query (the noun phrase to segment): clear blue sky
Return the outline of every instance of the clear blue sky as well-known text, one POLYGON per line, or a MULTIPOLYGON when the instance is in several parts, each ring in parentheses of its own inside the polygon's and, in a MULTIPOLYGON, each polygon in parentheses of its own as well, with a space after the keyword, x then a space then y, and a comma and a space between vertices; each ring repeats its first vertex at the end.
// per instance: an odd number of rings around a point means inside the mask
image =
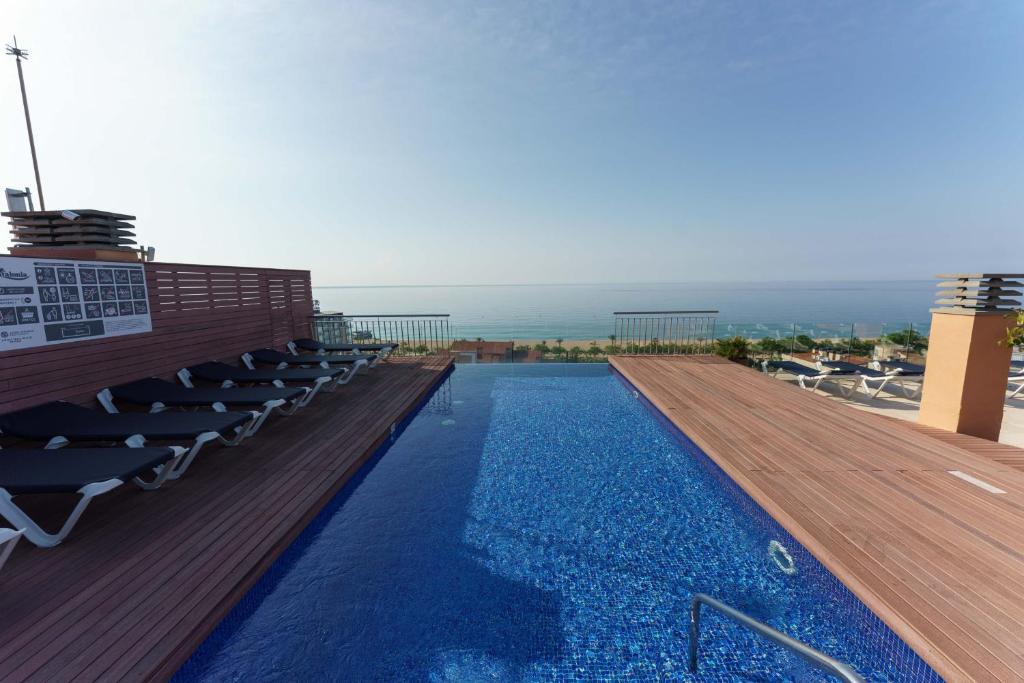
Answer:
MULTIPOLYGON (((919 278, 950 270, 1022 270, 1024 245, 1024 2, 640 2, 276 2, 271 0, 124 2, 5 0, 1 28, 32 51, 26 69, 46 193, 51 207, 89 207, 137 213, 139 234, 164 260, 311 268, 316 284, 394 284, 919 278)), ((12 57, 0 67, 0 181, 11 187, 33 182, 12 57)))

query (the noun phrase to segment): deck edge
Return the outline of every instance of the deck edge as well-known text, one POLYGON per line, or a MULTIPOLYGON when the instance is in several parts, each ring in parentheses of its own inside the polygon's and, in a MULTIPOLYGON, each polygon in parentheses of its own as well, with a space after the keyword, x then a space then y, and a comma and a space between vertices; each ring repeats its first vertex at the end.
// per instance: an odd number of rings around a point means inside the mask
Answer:
POLYGON ((970 677, 950 659, 939 651, 906 620, 880 600, 879 596, 855 576, 851 574, 827 548, 813 537, 803 526, 773 502, 771 498, 737 468, 717 456, 714 449, 709 447, 702 439, 691 435, 674 419, 661 401, 643 391, 640 383, 614 356, 609 358, 609 369, 624 380, 656 410, 667 421, 673 425, 688 438, 738 486, 791 535, 872 612, 943 678, 949 680, 964 680, 970 677))
POLYGON ((246 574, 229 594, 222 598, 197 627, 152 671, 147 674, 144 680, 153 681, 169 681, 201 645, 287 549, 365 464, 379 454, 385 452, 427 402, 433 393, 454 371, 454 360, 450 356, 445 366, 439 369, 434 379, 406 406, 393 423, 394 431, 389 429, 382 432, 365 451, 346 468, 331 485, 302 516, 246 574))

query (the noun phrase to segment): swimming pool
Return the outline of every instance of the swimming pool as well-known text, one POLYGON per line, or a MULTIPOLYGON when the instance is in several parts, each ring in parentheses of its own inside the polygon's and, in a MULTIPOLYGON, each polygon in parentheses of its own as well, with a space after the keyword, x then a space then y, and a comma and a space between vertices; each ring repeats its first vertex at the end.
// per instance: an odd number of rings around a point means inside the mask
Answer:
POLYGON ((789 653, 704 610, 699 677, 687 673, 688 605, 694 592, 705 592, 856 668, 868 680, 937 681, 939 677, 690 442, 603 365, 461 365, 440 387, 391 444, 355 476, 177 673, 177 680, 499 681, 542 680, 820 680, 825 678, 789 653), (779 559, 778 545, 790 554, 795 572, 779 559))

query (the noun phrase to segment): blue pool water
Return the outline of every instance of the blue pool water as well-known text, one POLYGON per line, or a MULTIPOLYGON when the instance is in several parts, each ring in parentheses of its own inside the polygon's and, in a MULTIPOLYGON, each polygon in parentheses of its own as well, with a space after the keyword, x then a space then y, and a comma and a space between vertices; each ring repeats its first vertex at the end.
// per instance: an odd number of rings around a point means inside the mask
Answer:
POLYGON ((691 594, 704 591, 853 666, 870 680, 931 681, 940 678, 681 434, 673 430, 604 365, 463 365, 445 381, 387 449, 363 468, 178 672, 177 680, 493 681, 604 680, 825 680, 797 659, 705 610, 699 676, 687 672, 688 610, 691 594), (783 573, 768 554, 774 539, 793 556, 796 574, 783 573))

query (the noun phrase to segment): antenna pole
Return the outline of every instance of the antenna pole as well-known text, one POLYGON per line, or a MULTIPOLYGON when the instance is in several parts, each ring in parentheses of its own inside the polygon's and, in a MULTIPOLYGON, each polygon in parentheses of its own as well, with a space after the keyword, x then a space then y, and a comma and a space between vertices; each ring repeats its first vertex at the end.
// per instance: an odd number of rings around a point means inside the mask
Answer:
POLYGON ((7 54, 15 56, 21 91, 29 141, 37 189, 38 197, 40 205, 40 210, 45 210, 45 203, 41 181, 32 127, 29 110, 21 60, 23 56, 27 58, 27 52, 18 48, 15 36, 13 47, 7 45, 7 54))

